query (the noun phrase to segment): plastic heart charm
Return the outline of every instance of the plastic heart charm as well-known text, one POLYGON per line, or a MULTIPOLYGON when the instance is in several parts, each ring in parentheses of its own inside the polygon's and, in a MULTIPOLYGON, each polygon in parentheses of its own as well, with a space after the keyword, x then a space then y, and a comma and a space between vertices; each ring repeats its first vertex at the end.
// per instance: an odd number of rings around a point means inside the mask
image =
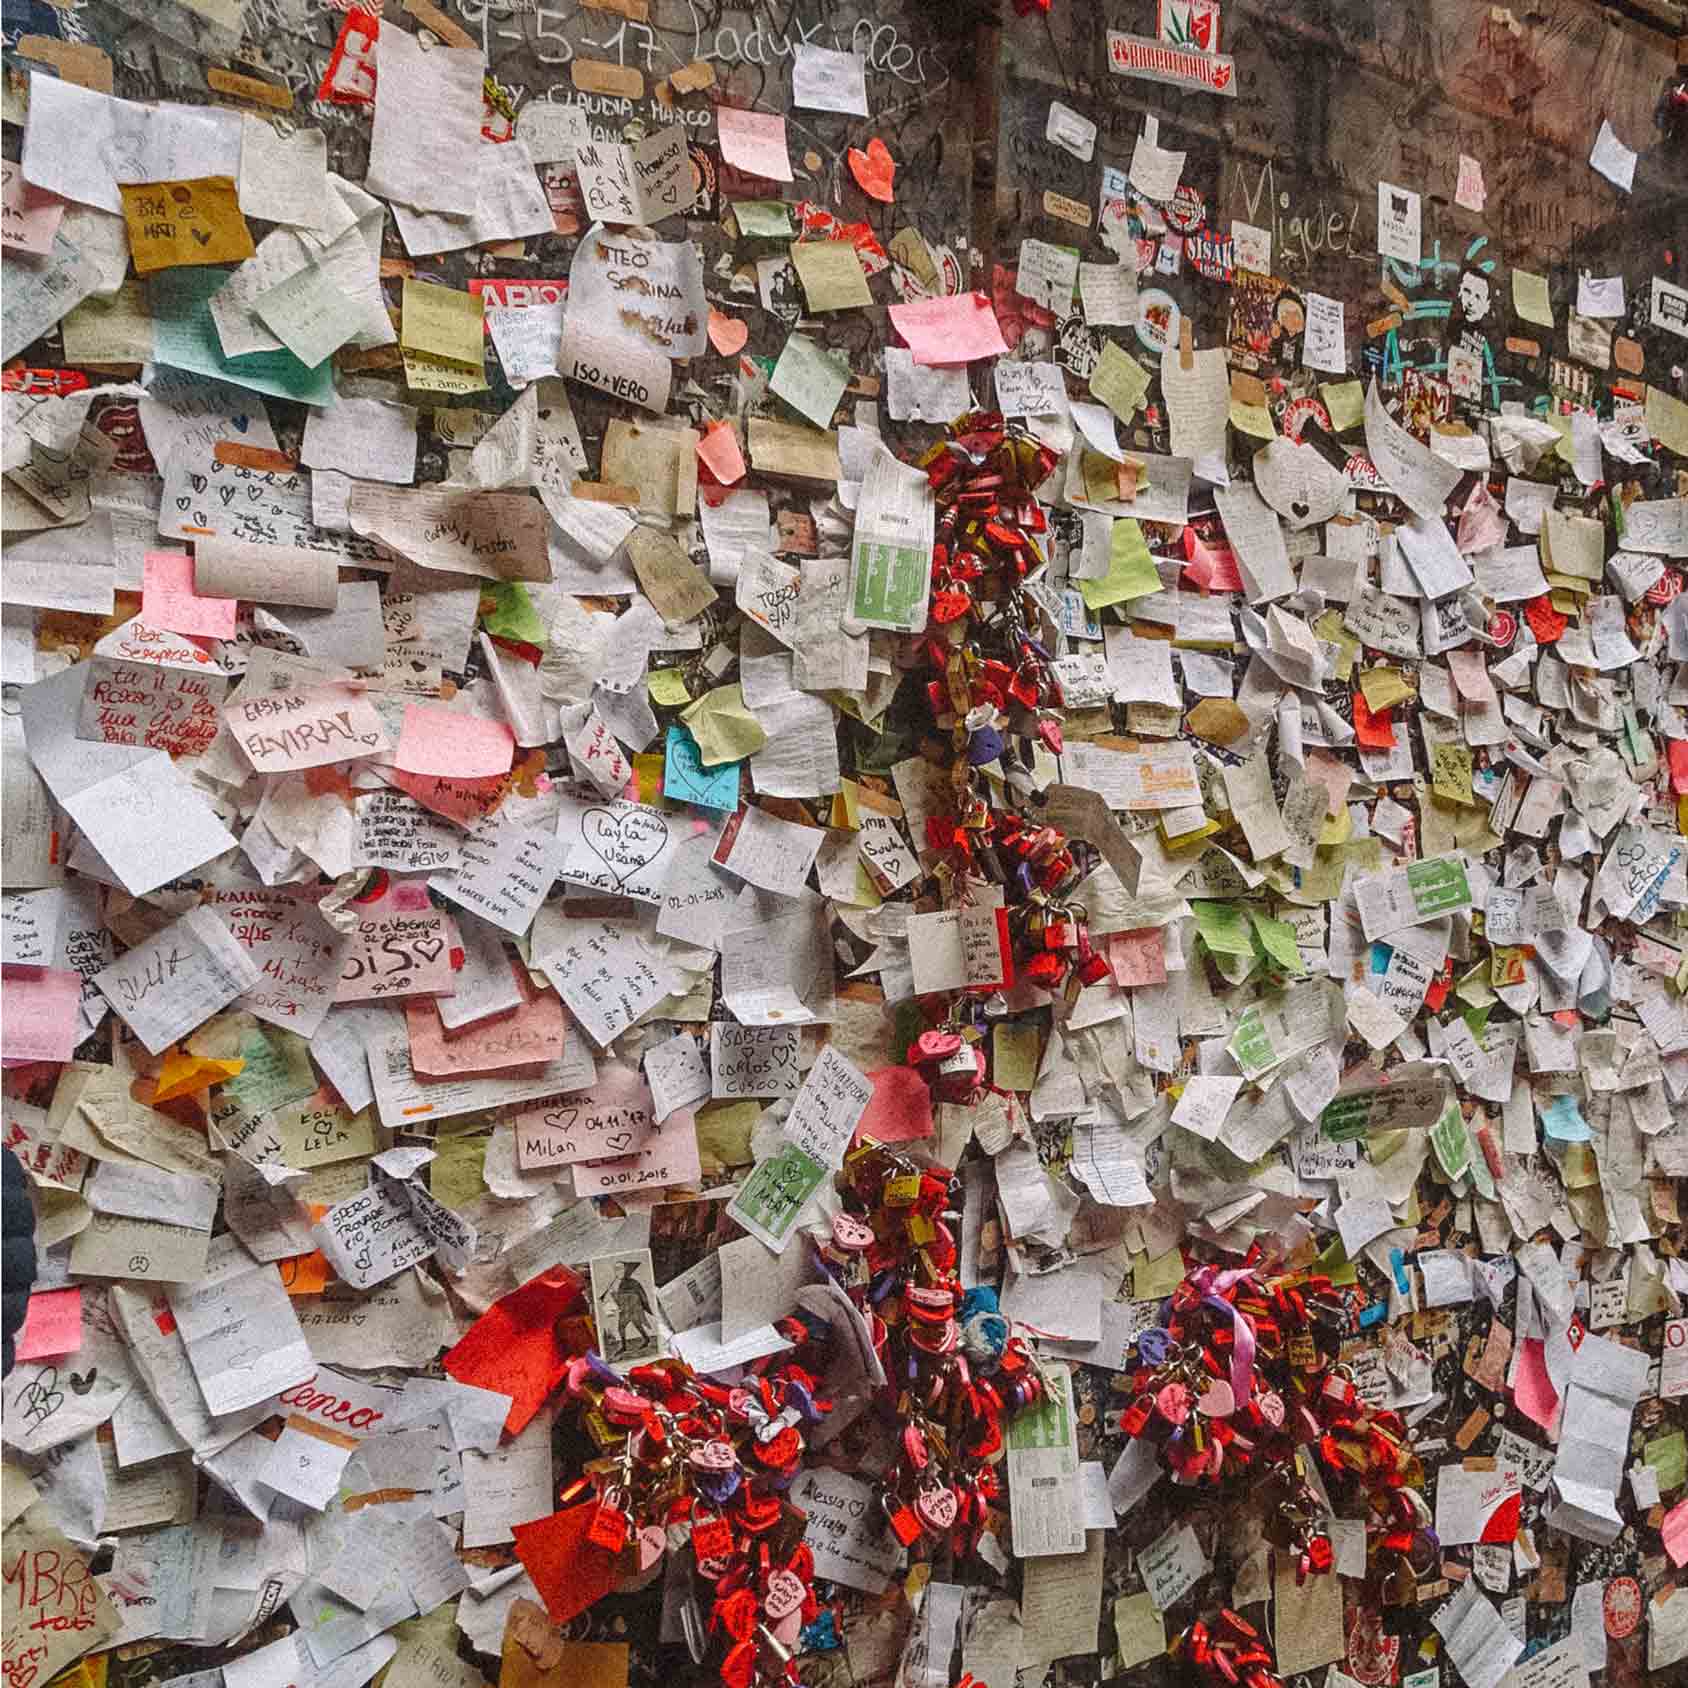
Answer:
POLYGON ((768 1615, 777 1622, 801 1608, 806 1597, 806 1590, 802 1579, 789 1570, 780 1569, 771 1574, 763 1606, 768 1615))
POLYGON ((1235 1397, 1231 1386, 1222 1379, 1215 1379, 1198 1400, 1197 1409, 1203 1416, 1217 1418, 1228 1417, 1235 1409, 1235 1397))
POLYGON ((865 152, 856 148, 849 149, 847 156, 851 173, 864 193, 884 203, 893 202, 893 181, 896 165, 883 140, 875 135, 865 152))
POLYGON ((933 1487, 919 1491, 914 1507, 922 1523, 936 1533, 946 1532, 954 1524, 958 1510, 958 1502, 954 1491, 947 1487, 933 1487))
POLYGON ((638 1531, 636 1541, 639 1569, 643 1571, 650 1570, 663 1556, 666 1550, 666 1533, 660 1525, 648 1525, 638 1531))
POLYGON ((871 1247, 875 1240, 875 1234, 870 1226, 848 1213, 840 1212, 832 1219, 832 1236, 834 1244, 847 1252, 861 1252, 871 1247))
POLYGON ((699 1470, 718 1473, 734 1469, 737 1464, 737 1453, 730 1443, 720 1440, 711 1440, 690 1451, 687 1457, 690 1464, 699 1470))

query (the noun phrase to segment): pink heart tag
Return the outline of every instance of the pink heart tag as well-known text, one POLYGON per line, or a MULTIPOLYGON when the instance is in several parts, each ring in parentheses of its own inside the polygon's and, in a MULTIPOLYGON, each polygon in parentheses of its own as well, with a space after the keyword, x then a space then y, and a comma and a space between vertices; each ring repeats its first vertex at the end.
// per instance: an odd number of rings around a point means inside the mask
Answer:
POLYGON ((666 1531, 659 1525, 648 1525, 639 1530, 636 1540, 639 1567, 641 1571, 648 1571, 662 1558, 666 1550, 666 1531))
POLYGON ((771 1575, 764 1603, 765 1612, 776 1622, 799 1610, 805 1601, 807 1592, 802 1579, 790 1570, 780 1569, 771 1575))
POLYGON ((946 1532, 954 1523, 959 1508, 954 1490, 946 1487, 934 1487, 920 1492, 916 1499, 915 1509, 922 1522, 935 1532, 946 1532))
POLYGON ((893 202, 893 181, 896 165, 883 140, 875 135, 865 152, 856 148, 848 149, 847 160, 852 174, 864 193, 884 203, 893 202))
POLYGON ((1236 1408, 1235 1396, 1229 1384, 1223 1380, 1215 1379, 1197 1402, 1197 1411, 1205 1416, 1217 1418, 1228 1417, 1236 1408))
POLYGON ((709 313, 707 329, 710 340, 717 352, 724 356, 736 356, 748 342, 748 326, 743 320, 732 318, 712 308, 709 313))

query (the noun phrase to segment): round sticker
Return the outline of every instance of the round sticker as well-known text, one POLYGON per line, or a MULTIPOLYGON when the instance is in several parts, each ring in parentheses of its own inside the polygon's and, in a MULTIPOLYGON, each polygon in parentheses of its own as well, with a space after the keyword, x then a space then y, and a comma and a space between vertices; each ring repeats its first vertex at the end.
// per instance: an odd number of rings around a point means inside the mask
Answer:
POLYGON ((1174 198, 1163 205, 1163 215, 1169 227, 1181 233, 1190 234, 1202 226, 1206 219, 1205 201, 1199 190, 1188 184, 1181 183, 1177 189, 1174 198))
POLYGON ((1327 432, 1332 432, 1331 420, 1325 404, 1316 397, 1309 395, 1290 399, 1284 408, 1281 420, 1283 436, 1299 444, 1302 429, 1309 420, 1314 421, 1327 432))
POLYGON ((1136 329, 1137 336, 1144 349, 1159 356, 1168 344, 1177 340, 1181 319, 1181 310, 1170 294, 1159 288, 1142 290, 1139 295, 1139 314, 1136 329))
POLYGON ((1612 1639, 1621 1639, 1631 1634, 1639 1624, 1642 1608, 1642 1596, 1639 1583, 1633 1576, 1622 1576, 1607 1582, 1603 1597, 1603 1613, 1605 1630, 1612 1639))
POLYGON ((1498 649, 1507 649, 1515 638, 1517 630, 1517 618, 1511 611, 1497 610, 1490 616, 1487 626, 1488 635, 1498 649))

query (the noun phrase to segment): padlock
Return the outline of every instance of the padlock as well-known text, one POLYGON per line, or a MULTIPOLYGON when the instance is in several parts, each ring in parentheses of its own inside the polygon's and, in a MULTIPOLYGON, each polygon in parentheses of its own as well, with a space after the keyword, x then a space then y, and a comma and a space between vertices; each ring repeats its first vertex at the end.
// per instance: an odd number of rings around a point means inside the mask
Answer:
POLYGON ((709 1511, 700 1512, 693 1507, 691 1539, 694 1555, 699 1562, 726 1559, 733 1551, 734 1539, 731 1527, 720 1514, 709 1511))
POLYGON ((881 1500, 891 1531, 902 1546, 911 1546, 923 1533, 921 1523, 913 1508, 905 1502, 893 1506, 890 1495, 885 1495, 881 1500))
POLYGON ((622 1501, 622 1490, 613 1488, 606 1491, 596 1506, 587 1528, 587 1539, 597 1546, 612 1554, 618 1554, 626 1543, 632 1525, 622 1501))

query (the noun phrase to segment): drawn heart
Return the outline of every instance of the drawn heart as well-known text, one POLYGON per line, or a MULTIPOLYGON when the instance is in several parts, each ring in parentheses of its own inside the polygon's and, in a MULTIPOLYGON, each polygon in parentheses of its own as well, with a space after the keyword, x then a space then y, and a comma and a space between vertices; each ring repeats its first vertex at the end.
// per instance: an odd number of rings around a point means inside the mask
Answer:
POLYGON ((806 1599, 806 1590, 802 1579, 791 1570, 781 1569, 774 1572, 770 1578, 764 1604, 767 1614, 777 1621, 800 1609, 806 1599))
POLYGON ((855 1498, 847 1501, 847 1510, 852 1520, 858 1521, 865 1516, 867 1503, 864 1499, 855 1498))
POLYGON ((203 246, 209 244, 212 235, 207 231, 202 231, 198 229, 193 229, 189 231, 194 239, 203 246))
POLYGON ((748 326, 744 321, 731 317, 711 308, 708 321, 708 332, 711 342, 719 354, 730 357, 741 351, 748 341, 748 326))
POLYGON ((609 871, 616 889, 620 889, 660 856, 669 841, 667 821, 661 816, 645 810, 632 809, 619 814, 606 809, 590 809, 582 818, 582 839, 609 871))
POLYGON ((604 1142, 606 1147, 618 1153, 625 1151, 633 1143, 633 1132, 619 1132, 605 1137, 604 1142))
POLYGON ((893 181, 896 165, 883 140, 876 136, 870 142, 866 152, 856 148, 849 149, 847 157, 850 170, 863 192, 885 204, 893 201, 893 181))
POLYGON ((225 508, 231 505, 239 489, 232 485, 218 488, 218 494, 225 508))
POLYGON ((85 1396, 92 1390, 97 1378, 97 1366, 90 1368, 86 1374, 68 1373, 68 1381, 73 1392, 79 1396, 85 1396))
POLYGON ((412 949, 420 959, 430 964, 438 960, 444 945, 444 939, 437 938, 428 940, 412 940, 412 949))

